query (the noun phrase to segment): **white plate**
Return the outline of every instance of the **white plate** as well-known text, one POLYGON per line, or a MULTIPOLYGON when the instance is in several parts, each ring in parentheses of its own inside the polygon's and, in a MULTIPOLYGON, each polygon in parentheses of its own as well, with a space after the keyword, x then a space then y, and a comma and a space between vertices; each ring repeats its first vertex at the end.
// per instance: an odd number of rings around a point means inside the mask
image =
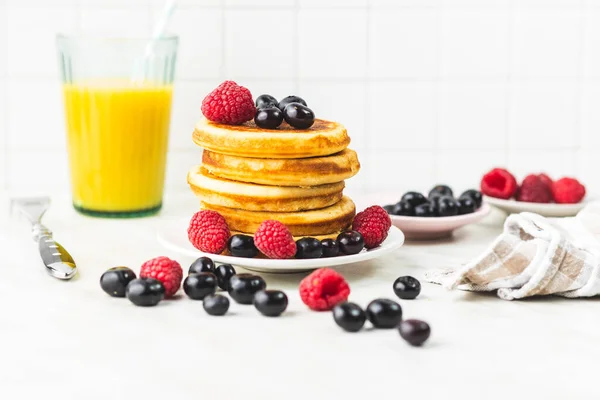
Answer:
POLYGON ((485 196, 484 195, 485 200, 491 205, 509 214, 525 212, 532 212, 547 217, 567 217, 575 215, 589 203, 589 200, 585 199, 581 202, 576 204, 535 203, 523 202, 512 200, 507 200, 485 196))
POLYGON ((311 259, 298 259, 282 260, 259 258, 246 258, 204 253, 195 248, 189 241, 187 235, 188 219, 173 219, 162 222, 157 235, 159 243, 169 250, 194 258, 206 256, 219 263, 226 263, 242 267, 246 269, 260 272, 287 273, 310 271, 318 268, 355 263, 372 259, 382 256, 391 252, 402 246, 404 242, 404 234, 398 229, 392 226, 384 243, 375 249, 365 250, 357 254, 327 258, 311 259))
POLYGON ((422 240, 428 240, 444 238, 451 236, 454 230, 461 227, 478 221, 487 215, 490 211, 490 207, 484 202, 480 208, 476 212, 468 214, 448 217, 422 217, 400 216, 390 215, 393 225, 397 227, 403 231, 407 239, 422 240))

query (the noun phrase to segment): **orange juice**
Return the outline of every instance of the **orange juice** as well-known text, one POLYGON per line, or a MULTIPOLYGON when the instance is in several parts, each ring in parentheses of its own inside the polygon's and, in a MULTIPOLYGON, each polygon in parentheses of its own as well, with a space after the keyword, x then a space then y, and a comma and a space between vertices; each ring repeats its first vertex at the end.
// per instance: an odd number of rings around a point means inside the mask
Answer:
POLYGON ((135 85, 126 81, 118 82, 87 82, 63 85, 72 192, 74 206, 83 213, 98 214, 115 214, 120 215, 156 212, 161 207, 164 181, 172 96, 172 85, 135 85))

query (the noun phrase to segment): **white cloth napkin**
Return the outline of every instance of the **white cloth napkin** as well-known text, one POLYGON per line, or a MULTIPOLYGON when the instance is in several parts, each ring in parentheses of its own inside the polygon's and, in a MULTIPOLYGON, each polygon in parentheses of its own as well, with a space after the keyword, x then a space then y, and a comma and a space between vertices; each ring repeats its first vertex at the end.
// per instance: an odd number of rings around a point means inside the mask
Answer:
POLYGON ((531 213, 512 214, 506 219, 503 232, 483 254, 465 265, 458 267, 430 271, 426 275, 426 280, 430 282, 440 284, 447 288, 474 291, 496 291, 499 298, 510 300, 543 295, 555 295, 571 298, 596 296, 600 294, 600 203, 593 203, 586 206, 576 217, 562 218, 547 218, 531 213))

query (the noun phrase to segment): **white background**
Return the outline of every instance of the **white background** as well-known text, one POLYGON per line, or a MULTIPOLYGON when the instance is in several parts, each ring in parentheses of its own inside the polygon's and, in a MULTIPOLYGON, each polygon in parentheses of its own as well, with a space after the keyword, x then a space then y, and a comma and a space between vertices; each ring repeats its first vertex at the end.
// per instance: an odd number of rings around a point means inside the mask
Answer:
MULTIPOLYGON (((378 190, 426 188, 437 180, 464 187, 478 185, 480 175, 493 166, 507 166, 522 177, 525 173, 545 170, 555 176, 574 175, 583 178, 591 191, 600 172, 600 157, 594 156, 600 135, 600 1, 548 0, 181 0, 169 28, 181 37, 172 123, 167 187, 169 191, 186 191, 185 171, 200 161, 200 152, 189 139, 204 95, 226 78, 249 87, 255 96, 265 92, 281 97, 292 93, 303 96, 319 117, 338 120, 347 126, 364 169, 347 184, 354 189, 378 190)), ((159 0, 0 0, 0 187, 14 192, 31 190, 67 193, 69 188, 63 115, 54 44, 55 32, 147 34, 163 3, 159 0)))

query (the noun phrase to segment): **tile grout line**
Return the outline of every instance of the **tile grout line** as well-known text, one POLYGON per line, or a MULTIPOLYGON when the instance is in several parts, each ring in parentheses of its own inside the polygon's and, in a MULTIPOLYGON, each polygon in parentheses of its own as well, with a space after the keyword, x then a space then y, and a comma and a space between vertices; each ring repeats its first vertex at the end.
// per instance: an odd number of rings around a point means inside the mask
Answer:
POLYGON ((221 46, 221 53, 219 71, 220 81, 224 81, 226 79, 227 71, 226 62, 227 64, 226 45, 227 47, 226 39, 226 35, 227 21, 225 7, 222 1, 219 8, 220 12, 221 24, 220 40, 221 46))
POLYGON ((440 114, 441 110, 441 70, 443 61, 441 49, 442 45, 442 31, 441 26, 442 20, 443 6, 437 5, 435 9, 435 44, 436 74, 433 80, 434 86, 434 119, 433 142, 432 150, 433 156, 433 178, 436 183, 440 175, 440 146, 439 141, 441 134, 440 114))
POLYGON ((299 72, 300 68, 300 60, 299 37, 300 37, 299 30, 299 15, 300 7, 299 0, 295 0, 294 2, 293 35, 293 64, 293 81, 294 91, 299 94, 300 88, 300 76, 299 72))
POLYGON ((575 128, 574 132, 577 138, 577 143, 578 147, 574 152, 575 156, 574 165, 573 166, 578 177, 583 175, 582 161, 585 153, 583 144, 584 140, 583 131, 583 88, 584 72, 586 43, 585 34, 588 20, 586 17, 586 12, 587 8, 582 0, 580 4, 580 22, 579 41, 580 47, 578 57, 578 68, 575 85, 575 89, 576 95, 575 99, 576 105, 575 128))
MULTIPOLYGON (((365 16, 366 21, 365 62, 365 73, 366 81, 364 82, 363 93, 365 101, 365 114, 363 130, 364 129, 363 135, 365 139, 364 146, 367 160, 371 165, 374 158, 372 147, 369 138, 371 135, 370 121, 371 115, 371 102, 370 93, 371 85, 368 79, 371 75, 371 68, 372 68, 369 55, 370 54, 371 38, 372 10, 368 2, 365 16)), ((359 188, 364 191, 371 189, 368 184, 372 180, 367 178, 367 181, 361 180, 360 183, 359 188)), ((368 174, 369 170, 367 169, 366 173, 368 174)))
POLYGON ((507 73, 505 79, 506 88, 505 89, 505 121, 504 144, 504 162, 506 167, 508 166, 510 158, 510 150, 512 143, 510 135, 511 129, 511 120, 512 94, 513 93, 512 86, 513 79, 512 72, 512 66, 514 55, 514 25, 516 14, 514 0, 511 0, 509 5, 507 25, 508 23, 508 42, 507 65, 507 73))
POLYGON ((8 117, 9 119, 8 106, 9 102, 8 85, 8 66, 9 62, 8 45, 8 5, 4 1, 0 7, 4 12, 2 13, 3 17, 1 20, 4 31, 4 35, 2 39, 5 43, 5 59, 4 72, 2 78, 4 88, 1 94, 2 98, 3 114, 4 112, 1 129, 3 129, 2 136, 2 141, 3 149, 2 147, 3 158, 4 180, 2 186, 3 190, 6 194, 9 190, 9 166, 10 168, 8 147, 9 145, 8 132, 9 124, 8 117))

